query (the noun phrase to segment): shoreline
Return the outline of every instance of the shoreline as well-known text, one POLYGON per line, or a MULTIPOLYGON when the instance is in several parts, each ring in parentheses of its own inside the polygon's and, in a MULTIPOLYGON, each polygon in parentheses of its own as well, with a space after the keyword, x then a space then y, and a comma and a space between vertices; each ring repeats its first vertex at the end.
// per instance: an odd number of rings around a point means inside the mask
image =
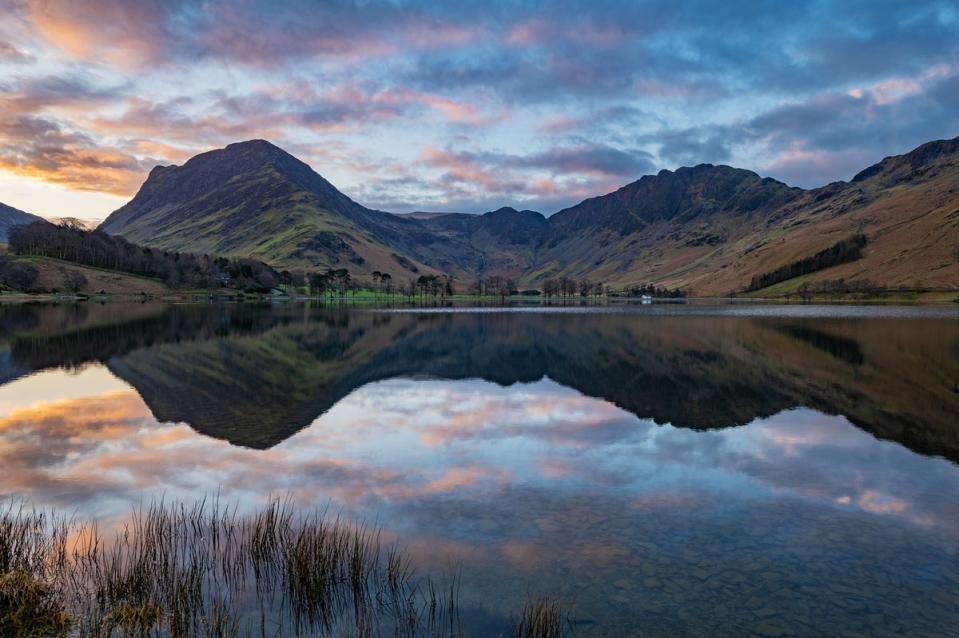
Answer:
POLYGON ((141 303, 154 302, 177 303, 313 303, 325 305, 359 305, 384 304, 410 306, 431 306, 464 303, 481 303, 485 305, 506 305, 525 304, 551 306, 603 306, 619 304, 639 305, 652 303, 661 304, 714 303, 731 304, 844 305, 853 304, 880 305, 938 305, 959 304, 959 291, 950 292, 936 291, 839 296, 814 296, 807 299, 798 299, 794 297, 720 296, 644 299, 629 297, 580 298, 576 297, 547 299, 542 296, 528 295, 514 295, 503 298, 495 296, 459 295, 447 297, 409 299, 405 296, 378 294, 315 297, 309 296, 230 294, 212 294, 188 292, 159 295, 131 294, 122 293, 98 294, 23 293, 2 291, 0 295, 0 303, 69 303, 90 302, 141 303))

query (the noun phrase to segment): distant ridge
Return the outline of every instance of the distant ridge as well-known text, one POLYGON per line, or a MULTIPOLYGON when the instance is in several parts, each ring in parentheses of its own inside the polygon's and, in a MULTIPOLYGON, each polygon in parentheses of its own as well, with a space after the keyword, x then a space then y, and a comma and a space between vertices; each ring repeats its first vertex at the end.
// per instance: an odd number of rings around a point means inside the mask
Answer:
POLYGON ((27 224, 38 221, 45 221, 41 217, 28 213, 4 204, 0 202, 0 242, 6 242, 8 237, 8 232, 13 226, 27 224))
POLYGON ((650 283, 706 295, 743 291, 753 278, 809 256, 860 232, 870 239, 861 259, 829 268, 780 285, 777 292, 824 280, 869 283, 885 287, 910 286, 959 290, 959 193, 959 138, 929 142, 905 154, 887 158, 857 174, 855 179, 805 191, 733 166, 703 164, 647 175, 609 194, 593 197, 550 216, 506 207, 480 215, 456 213, 417 213, 398 215, 370 209, 355 202, 304 163, 265 140, 250 140, 198 155, 181 166, 155 167, 134 198, 104 221, 101 228, 140 243, 168 249, 255 257, 281 267, 312 269, 336 267, 361 275, 378 270, 400 278, 442 272, 465 282, 492 275, 508 276, 524 287, 536 286, 549 277, 587 278, 615 285, 650 283))

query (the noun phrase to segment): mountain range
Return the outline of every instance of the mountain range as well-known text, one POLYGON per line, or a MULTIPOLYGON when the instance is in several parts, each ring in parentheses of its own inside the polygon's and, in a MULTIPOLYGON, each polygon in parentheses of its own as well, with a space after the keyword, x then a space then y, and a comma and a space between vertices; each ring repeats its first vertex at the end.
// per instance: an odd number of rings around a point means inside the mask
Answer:
POLYGON ((744 169, 706 164, 646 176, 614 192, 589 199, 547 217, 534 211, 503 208, 480 215, 455 213, 399 215, 367 208, 347 197, 302 161, 263 139, 242 142, 195 156, 181 166, 155 167, 133 199, 104 220, 101 229, 141 244, 172 250, 258 258, 278 267, 311 269, 346 268, 357 275, 388 271, 396 282, 422 274, 448 274, 461 281, 496 275, 511 277, 522 287, 536 287, 549 277, 585 278, 619 286, 648 283, 707 295, 745 290, 752 278, 812 256, 856 234, 869 239, 861 258, 797 277, 778 287, 780 291, 830 279, 884 286, 952 290, 959 287, 959 138, 929 142, 904 155, 889 157, 857 174, 853 179, 806 191, 744 169))

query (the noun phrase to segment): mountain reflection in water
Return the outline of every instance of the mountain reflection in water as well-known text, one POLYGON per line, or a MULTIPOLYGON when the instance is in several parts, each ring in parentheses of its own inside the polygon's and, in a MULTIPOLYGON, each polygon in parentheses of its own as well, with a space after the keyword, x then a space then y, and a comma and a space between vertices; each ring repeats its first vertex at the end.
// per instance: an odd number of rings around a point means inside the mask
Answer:
POLYGON ((397 537, 425 569, 463 568, 464 601, 495 617, 528 592, 550 593, 573 605, 583 634, 642 635, 771 633, 786 626, 798 634, 928 632, 959 623, 959 467, 959 322, 954 318, 825 317, 754 316, 716 311, 533 313, 391 313, 333 308, 108 304, 0 307, 0 467, 0 493, 107 517, 152 494, 184 499, 217 490, 241 503, 261 503, 271 494, 288 493, 299 503, 330 505, 350 516, 379 521, 388 537, 397 537))
POLYGON ((186 422, 199 432, 248 447, 266 449, 293 435, 360 386, 395 377, 427 377, 452 380, 477 378, 505 385, 548 378, 588 396, 608 401, 638 416, 678 427, 709 429, 739 425, 795 407, 810 407, 828 414, 841 414, 861 428, 921 452, 959 459, 959 320, 865 319, 609 314, 404 314, 242 306, 116 306, 4 307, 2 321, 8 345, 0 381, 47 368, 99 362, 134 387, 160 421, 186 422))

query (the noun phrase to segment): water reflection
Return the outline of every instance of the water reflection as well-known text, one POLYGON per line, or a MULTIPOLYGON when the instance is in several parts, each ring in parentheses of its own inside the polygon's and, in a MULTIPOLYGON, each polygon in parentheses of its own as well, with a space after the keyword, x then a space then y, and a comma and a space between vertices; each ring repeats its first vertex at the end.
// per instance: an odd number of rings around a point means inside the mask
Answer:
POLYGON ((160 421, 186 422, 200 432, 249 447, 270 448, 306 426, 354 390, 374 381, 398 377, 477 378, 505 385, 548 378, 585 395, 606 400, 642 418, 698 429, 735 426, 797 406, 845 416, 859 427, 922 452, 959 460, 959 321, 955 319, 848 319, 736 316, 596 314, 402 314, 240 306, 137 306, 129 313, 120 305, 47 308, 5 307, 0 335, 8 335, 8 350, 2 351, 0 379, 12 379, 34 370, 99 361, 137 390, 160 421))
POLYGON ((959 472, 953 461, 917 454, 915 450, 957 459, 959 329, 953 320, 621 315, 404 314, 244 307, 139 307, 128 316, 108 305, 77 312, 69 307, 18 313, 0 332, 6 345, 0 403, 0 492, 107 517, 152 494, 189 498, 215 488, 249 506, 280 492, 380 523, 428 568, 446 569, 452 560, 464 570, 464 601, 499 619, 529 591, 548 592, 574 604, 582 633, 600 635, 759 634, 929 633, 959 622, 959 472))

